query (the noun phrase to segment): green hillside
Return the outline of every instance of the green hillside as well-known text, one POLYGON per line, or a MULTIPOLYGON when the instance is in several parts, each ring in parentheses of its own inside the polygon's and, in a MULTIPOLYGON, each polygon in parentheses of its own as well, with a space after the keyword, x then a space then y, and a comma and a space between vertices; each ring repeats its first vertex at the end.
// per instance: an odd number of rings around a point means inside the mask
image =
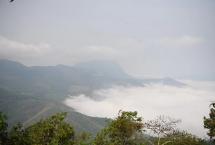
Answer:
POLYGON ((75 129, 78 131, 86 131, 90 132, 94 134, 95 133, 104 127, 107 122, 108 119, 102 118, 90 117, 74 111, 73 109, 68 107, 61 103, 36 96, 32 96, 26 95, 21 94, 5 90, 1 88, 0 91, 0 111, 5 113, 8 117, 8 122, 10 127, 11 126, 18 122, 20 122, 25 125, 23 126, 28 126, 38 121, 42 118, 45 118, 58 112, 68 112, 68 114, 67 121, 73 124, 74 124, 75 129))

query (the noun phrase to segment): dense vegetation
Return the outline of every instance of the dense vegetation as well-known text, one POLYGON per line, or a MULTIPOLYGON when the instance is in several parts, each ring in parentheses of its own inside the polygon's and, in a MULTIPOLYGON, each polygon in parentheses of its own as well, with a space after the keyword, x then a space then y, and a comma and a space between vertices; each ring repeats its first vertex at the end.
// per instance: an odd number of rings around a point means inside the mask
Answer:
POLYGON ((215 103, 212 103, 211 106, 212 106, 210 110, 209 117, 209 118, 204 117, 204 127, 210 130, 209 131, 208 133, 207 133, 211 140, 213 140, 214 144, 215 142, 215 103))
MULTIPOLYGON (((108 125, 104 128, 94 137, 89 134, 85 132, 81 133, 76 133, 71 125, 65 121, 67 113, 58 113, 46 119, 24 128, 21 124, 14 125, 9 131, 6 116, 2 113, 0 113, 0 145, 150 145, 148 144, 155 145, 207 145, 215 143, 212 142, 214 135, 214 116, 212 116, 210 112, 210 118, 204 118, 204 126, 210 130, 208 134, 211 138, 211 142, 201 139, 191 134, 184 131, 180 131, 175 127, 179 120, 175 120, 168 117, 161 116, 154 120, 149 121, 144 123, 143 119, 138 116, 137 112, 133 112, 119 111, 118 117, 110 121, 108 125), (154 136, 149 136, 145 134, 145 130, 150 130, 154 132, 154 136)), ((211 111, 214 111, 214 105, 211 109, 211 111)))

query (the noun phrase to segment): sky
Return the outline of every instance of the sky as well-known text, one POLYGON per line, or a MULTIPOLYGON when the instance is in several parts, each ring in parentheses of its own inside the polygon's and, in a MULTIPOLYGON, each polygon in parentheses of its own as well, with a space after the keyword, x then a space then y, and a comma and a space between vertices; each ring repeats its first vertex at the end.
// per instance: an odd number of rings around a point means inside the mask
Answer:
POLYGON ((120 64, 124 69, 128 73, 135 76, 170 77, 198 77, 209 78, 215 74, 215 69, 214 65, 215 59, 215 28, 215 0, 154 0, 110 0, 106 1, 100 0, 45 0, 16 0, 10 4, 7 0, 0 0, 0 58, 18 61, 27 65, 52 65, 61 64, 72 65, 76 63, 92 60, 101 59, 114 61, 120 64))

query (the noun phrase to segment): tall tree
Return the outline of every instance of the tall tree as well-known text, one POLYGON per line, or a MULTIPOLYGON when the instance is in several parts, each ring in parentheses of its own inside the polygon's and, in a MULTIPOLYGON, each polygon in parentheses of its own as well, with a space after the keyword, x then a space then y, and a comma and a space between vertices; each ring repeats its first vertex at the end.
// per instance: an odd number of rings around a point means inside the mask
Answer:
MULTIPOLYGON (((173 141, 168 140, 164 142, 161 144, 161 138, 176 131, 176 127, 177 125, 180 121, 181 120, 171 118, 167 116, 158 116, 156 119, 148 121, 145 124, 146 128, 154 133, 155 136, 156 134, 158 139, 156 144, 158 145, 164 145, 169 143, 173 141)), ((155 144, 151 141, 150 142, 151 144, 155 144)))
POLYGON ((9 141, 8 142, 9 145, 30 145, 30 139, 27 132, 25 130, 23 126, 21 125, 23 124, 18 123, 17 125, 13 126, 9 133, 8 134, 9 141))
POLYGON ((7 129, 8 125, 6 121, 7 121, 7 117, 1 112, 0 113, 0 145, 6 144, 6 143, 8 139, 7 133, 7 129))
POLYGON ((49 118, 45 120, 43 120, 33 125, 26 129, 29 139, 30 137, 31 144, 35 144, 54 145, 68 145, 73 144, 74 138, 74 131, 70 124, 66 123, 64 120, 66 116, 66 113, 57 113, 57 114, 52 116, 49 118))
POLYGON ((215 102, 210 105, 211 106, 209 116, 209 118, 204 117, 204 128, 207 128, 209 130, 208 133, 207 133, 211 140, 213 140, 214 143, 215 141, 215 102))
POLYGON ((97 145, 135 145, 135 135, 142 132, 143 130, 144 125, 142 122, 142 118, 137 116, 137 112, 130 112, 120 111, 118 117, 111 122, 110 123, 110 124, 99 133, 98 134, 95 139, 94 144, 97 145))
POLYGON ((164 136, 163 141, 160 143, 163 144, 166 142, 169 142, 165 145, 206 145, 206 142, 200 138, 196 137, 196 136, 186 132, 187 131, 182 131, 176 130, 178 131, 175 131, 169 134, 164 136))

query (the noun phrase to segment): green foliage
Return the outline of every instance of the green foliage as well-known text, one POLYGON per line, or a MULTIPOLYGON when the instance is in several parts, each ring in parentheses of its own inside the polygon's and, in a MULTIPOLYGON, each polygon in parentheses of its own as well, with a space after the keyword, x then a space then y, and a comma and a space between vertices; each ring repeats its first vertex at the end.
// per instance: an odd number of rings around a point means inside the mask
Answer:
POLYGON ((72 127, 67 123, 63 121, 65 119, 66 113, 59 113, 45 120, 41 120, 41 121, 33 125, 26 129, 26 130, 31 141, 31 144, 36 144, 57 145, 64 145, 71 144, 71 143, 74 139, 74 131, 72 127))
POLYGON ((92 138, 90 134, 85 132, 81 133, 76 136, 72 126, 64 121, 65 117, 66 117, 66 113, 58 113, 44 120, 42 120, 26 128, 25 128, 19 123, 13 127, 11 129, 8 134, 7 129, 7 123, 6 116, 1 113, 0 114, 0 134, 1 140, 0 145, 90 145, 92 142, 92 138))
POLYGON ((13 127, 9 133, 9 140, 8 144, 13 145, 30 145, 30 139, 27 132, 25 130, 22 125, 22 124, 19 123, 13 127))
POLYGON ((203 140, 195 136, 184 131, 180 132, 181 131, 176 131, 176 132, 166 135, 163 139, 161 143, 162 145, 165 141, 169 141, 170 142, 166 145, 202 145, 206 144, 203 140))
POLYGON ((214 139, 215 135, 215 103, 213 103, 211 104, 212 108, 210 109, 209 118, 204 117, 204 127, 210 130, 209 131, 208 133, 207 133, 210 138, 213 139, 213 140, 215 144, 215 137, 214 139))
POLYGON ((83 132, 79 134, 75 137, 75 145, 88 145, 92 144, 92 139, 91 134, 90 134, 86 132, 83 132))
POLYGON ((7 141, 7 129, 8 125, 6 121, 7 121, 7 119, 5 115, 1 112, 0 113, 0 145, 2 145, 6 143, 7 141))
POLYGON ((214 143, 207 142, 195 136, 184 131, 179 131, 175 129, 175 126, 178 121, 170 118, 159 117, 158 119, 150 121, 144 124, 143 125, 142 118, 137 116, 137 112, 132 112, 120 111, 117 118, 116 118, 109 123, 109 125, 100 131, 94 139, 89 133, 83 132, 76 135, 71 125, 64 121, 67 113, 58 113, 44 120, 42 120, 26 128, 23 127, 20 123, 11 128, 11 129, 8 133, 7 128, 7 122, 6 116, 0 113, 0 130, 1 136, 0 145, 150 145, 202 145, 211 145, 214 143), (148 136, 143 133, 145 127, 149 127, 153 131, 159 135, 155 137, 148 136))
POLYGON ((118 117, 114 120, 96 136, 94 143, 96 145, 134 145, 135 143, 135 135, 142 132, 143 126, 142 119, 141 117, 137 117, 137 112, 128 112, 120 111, 118 117))
POLYGON ((1 122, 1 144, 4 145, 73 145, 74 143, 74 131, 72 126, 64 121, 65 117, 66 117, 66 113, 57 113, 57 114, 50 117, 44 120, 42 120, 35 124, 26 128, 22 128, 24 127, 20 124, 15 125, 8 134, 6 131, 7 129, 6 118, 1 114, 0 118, 1 122), (2 137, 5 136, 5 138, 2 137))
POLYGON ((67 118, 67 122, 72 124, 73 125, 75 130, 79 132, 85 131, 90 133, 95 136, 107 123, 108 118, 91 117, 74 111, 72 108, 68 107, 62 103, 54 102, 53 101, 53 100, 48 99, 45 97, 35 96, 31 96, 24 93, 3 89, 0 88, 0 111, 6 113, 8 118, 7 122, 10 129, 15 123, 19 122, 23 122, 23 125, 26 126, 32 125, 34 123, 39 121, 43 118, 46 118, 53 114, 55 114, 59 112, 68 112, 67 118))

